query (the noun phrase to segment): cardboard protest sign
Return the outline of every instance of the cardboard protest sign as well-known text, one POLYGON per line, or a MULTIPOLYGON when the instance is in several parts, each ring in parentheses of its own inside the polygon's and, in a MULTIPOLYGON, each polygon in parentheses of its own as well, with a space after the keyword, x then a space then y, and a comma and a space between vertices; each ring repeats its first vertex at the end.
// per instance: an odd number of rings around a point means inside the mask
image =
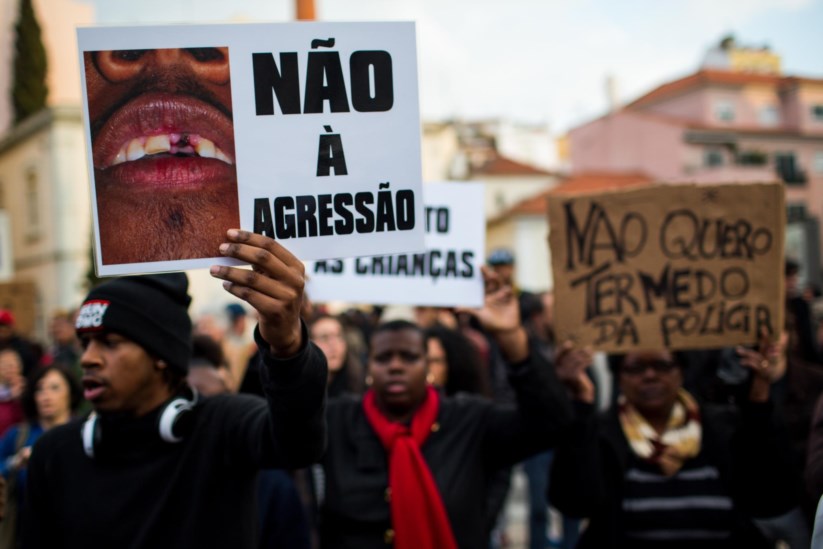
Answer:
POLYGON ((549 199, 550 241, 555 288, 557 337, 606 351, 665 348, 678 349, 722 347, 755 342, 762 327, 775 337, 783 329, 784 289, 783 277, 785 216, 783 185, 777 184, 736 184, 715 186, 665 185, 591 195, 555 195, 549 199))
POLYGON ((483 287, 480 267, 483 261, 485 245, 484 195, 482 183, 430 183, 423 186, 425 208, 426 250, 420 253, 313 262, 308 262, 306 270, 308 276, 307 293, 313 301, 347 301, 356 303, 443 306, 481 306, 483 301, 483 287))
POLYGON ((227 229, 238 226, 276 239, 303 260, 423 250, 424 240, 415 32, 414 23, 303 23, 78 29, 92 190, 97 272, 102 275, 179 270, 232 262, 226 259, 215 260, 227 229))

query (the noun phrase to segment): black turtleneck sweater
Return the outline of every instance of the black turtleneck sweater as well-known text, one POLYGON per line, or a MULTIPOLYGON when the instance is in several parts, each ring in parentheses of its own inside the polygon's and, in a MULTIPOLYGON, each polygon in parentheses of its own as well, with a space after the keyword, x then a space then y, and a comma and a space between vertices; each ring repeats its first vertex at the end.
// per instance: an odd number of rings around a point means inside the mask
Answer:
POLYGON ((161 441, 157 427, 159 410, 140 418, 101 416, 101 438, 94 460, 84 454, 81 438, 82 419, 53 429, 42 436, 34 447, 30 461, 24 544, 26 548, 124 549, 129 548, 254 548, 256 535, 256 474, 260 467, 303 467, 321 458, 325 441, 325 357, 310 343, 294 358, 278 361, 261 345, 263 383, 267 400, 245 395, 225 395, 201 400, 196 407, 191 429, 182 442, 174 444, 161 441))

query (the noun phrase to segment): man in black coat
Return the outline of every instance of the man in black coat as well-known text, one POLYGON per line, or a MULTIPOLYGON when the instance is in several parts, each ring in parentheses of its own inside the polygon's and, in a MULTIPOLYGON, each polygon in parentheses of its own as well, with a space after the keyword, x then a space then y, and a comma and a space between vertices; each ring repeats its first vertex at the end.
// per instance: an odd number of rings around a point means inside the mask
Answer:
POLYGON ((81 308, 76 325, 84 350, 82 357, 84 394, 96 409, 92 415, 49 431, 34 445, 29 468, 24 546, 34 548, 106 548, 255 547, 255 480, 259 467, 302 467, 318 459, 324 451, 326 360, 310 341, 299 317, 304 279, 303 264, 273 240, 243 231, 230 230, 221 253, 252 264, 253 270, 213 266, 211 275, 224 280, 225 289, 257 309, 260 319, 255 335, 262 361, 261 373, 266 398, 226 395, 199 399, 184 381, 191 353, 191 324, 188 314, 187 278, 182 274, 127 277, 110 281, 92 290, 81 308))

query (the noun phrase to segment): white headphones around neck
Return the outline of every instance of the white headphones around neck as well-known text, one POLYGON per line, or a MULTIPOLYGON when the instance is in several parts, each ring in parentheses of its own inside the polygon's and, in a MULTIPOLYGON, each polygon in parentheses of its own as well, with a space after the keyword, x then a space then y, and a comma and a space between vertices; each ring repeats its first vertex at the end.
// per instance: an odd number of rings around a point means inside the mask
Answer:
MULTIPOLYGON (((180 396, 173 399, 166 404, 160 414, 158 422, 158 433, 161 439, 168 443, 180 443, 184 438, 183 420, 191 413, 200 398, 196 388, 189 387, 190 399, 180 396)), ((85 421, 81 431, 84 453, 90 458, 95 458, 96 449, 100 447, 102 436, 102 430, 97 413, 93 411, 85 421)))

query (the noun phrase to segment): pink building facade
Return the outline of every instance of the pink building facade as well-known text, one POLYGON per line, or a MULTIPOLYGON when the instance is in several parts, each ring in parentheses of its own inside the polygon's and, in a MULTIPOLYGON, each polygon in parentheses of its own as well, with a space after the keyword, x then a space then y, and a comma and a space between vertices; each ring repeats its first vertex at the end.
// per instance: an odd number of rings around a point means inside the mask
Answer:
POLYGON ((711 70, 702 70, 689 76, 660 86, 619 110, 575 128, 569 134, 572 174, 599 171, 627 171, 644 173, 656 181, 717 183, 726 182, 782 181, 786 187, 789 224, 786 252, 804 263, 804 279, 819 283, 821 254, 819 221, 823 215, 823 79, 800 78, 777 75, 711 70))

